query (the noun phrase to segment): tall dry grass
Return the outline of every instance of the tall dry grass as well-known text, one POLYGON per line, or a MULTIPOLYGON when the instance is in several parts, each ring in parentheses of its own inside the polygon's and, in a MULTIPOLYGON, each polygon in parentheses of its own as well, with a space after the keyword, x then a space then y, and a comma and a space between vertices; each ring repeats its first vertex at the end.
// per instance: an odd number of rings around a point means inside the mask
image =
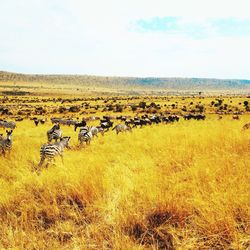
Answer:
POLYGON ((0 168, 0 249, 7 249, 174 249, 246 249, 250 247, 249 229, 250 213, 249 209, 250 197, 249 193, 250 187, 250 133, 241 131, 242 125, 249 121, 249 117, 243 115, 241 121, 233 121, 228 118, 218 121, 214 116, 205 121, 184 121, 171 125, 157 125, 140 129, 134 129, 132 133, 116 135, 113 131, 93 140, 90 146, 81 149, 77 148, 77 135, 72 128, 63 127, 64 135, 70 135, 72 150, 65 150, 64 164, 58 159, 55 164, 43 169, 40 176, 30 170, 39 162, 39 148, 46 140, 46 131, 51 127, 50 123, 36 128, 31 121, 20 122, 13 135, 13 151, 4 159, 1 155, 0 168))

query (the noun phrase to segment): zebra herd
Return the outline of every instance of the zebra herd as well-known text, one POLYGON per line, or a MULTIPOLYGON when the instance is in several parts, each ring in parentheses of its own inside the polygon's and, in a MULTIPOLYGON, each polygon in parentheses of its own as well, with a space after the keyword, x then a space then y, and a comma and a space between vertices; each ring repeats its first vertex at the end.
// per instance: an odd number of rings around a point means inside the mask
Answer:
MULTIPOLYGON (((110 117, 105 117, 100 120, 100 126, 88 126, 85 120, 78 122, 71 123, 74 127, 75 132, 79 127, 78 140, 80 146, 84 144, 89 145, 91 141, 94 137, 98 137, 98 133, 102 135, 111 128, 115 131, 117 135, 123 132, 132 132, 132 129, 138 126, 142 127, 143 126, 148 125, 157 124, 161 122, 165 123, 174 122, 179 122, 179 117, 174 115, 168 117, 164 117, 154 116, 150 117, 146 116, 136 117, 133 119, 126 119, 126 117, 118 117, 124 123, 119 123, 113 127, 113 122, 110 117)), ((42 145, 40 149, 40 160, 39 165, 35 168, 39 174, 46 159, 48 160, 46 166, 47 168, 51 161, 55 159, 56 156, 60 156, 63 162, 63 153, 65 148, 70 148, 69 142, 71 137, 67 136, 63 136, 63 132, 59 124, 66 124, 61 122, 57 123, 54 121, 51 123, 54 124, 52 128, 47 131, 47 143, 42 145)), ((0 134, 0 154, 5 156, 7 152, 10 152, 12 148, 12 135, 13 131, 16 127, 16 124, 13 122, 9 122, 0 120, 0 127, 7 128, 6 133, 6 137, 0 134)), ((248 123, 243 126, 242 130, 246 130, 250 129, 250 123, 248 123)), ((184 117, 185 121, 187 119, 198 119, 191 117, 184 117)), ((205 119, 205 117, 199 117, 199 119, 205 119)), ((39 120, 42 124, 44 122, 39 120)))
MULTIPOLYGON (((133 124, 133 127, 137 127, 137 125, 147 125, 142 123, 142 121, 147 121, 147 117, 140 118, 135 118, 135 120, 130 119, 129 121, 125 120, 124 124, 122 123, 118 124, 113 127, 113 123, 109 117, 104 117, 100 122, 100 126, 88 126, 85 120, 78 122, 74 123, 74 130, 76 131, 79 126, 78 141, 80 146, 84 144, 89 145, 91 141, 94 137, 98 137, 98 134, 104 135, 104 132, 108 131, 112 126, 114 131, 115 130, 117 135, 120 133, 128 131, 131 132, 132 128, 131 124, 133 124)), ((47 158, 48 161, 46 165, 47 167, 51 161, 57 156, 60 156, 63 161, 63 152, 65 147, 70 149, 69 142, 71 137, 62 137, 63 133, 60 127, 60 123, 56 123, 51 129, 47 131, 47 135, 48 143, 41 146, 40 153, 40 161, 38 165, 38 172, 47 158), (54 143, 51 142, 54 140, 54 143)), ((152 122, 158 123, 158 119, 155 117, 154 119, 148 120, 147 124, 152 124, 152 122)), ((51 123, 55 123, 54 119, 51 123)))
MULTIPOLYGON (((51 129, 47 131, 47 135, 48 143, 45 144, 41 146, 40 151, 40 161, 36 169, 39 173, 46 159, 48 160, 46 166, 47 168, 49 164, 56 156, 60 156, 63 162, 63 154, 64 148, 70 148, 70 146, 69 142, 71 137, 67 136, 63 138, 63 133, 60 127, 60 124, 55 124, 51 129), (51 142, 54 140, 54 143, 51 142)), ((80 145, 84 144, 85 142, 88 146, 93 137, 98 137, 98 133, 104 135, 104 128, 101 126, 93 127, 87 126, 86 121, 81 122, 73 124, 75 125, 75 132, 78 127, 80 127, 80 130, 78 134, 78 140, 80 145)), ((107 124, 104 124, 105 125, 103 126, 107 128, 108 131, 107 124)))

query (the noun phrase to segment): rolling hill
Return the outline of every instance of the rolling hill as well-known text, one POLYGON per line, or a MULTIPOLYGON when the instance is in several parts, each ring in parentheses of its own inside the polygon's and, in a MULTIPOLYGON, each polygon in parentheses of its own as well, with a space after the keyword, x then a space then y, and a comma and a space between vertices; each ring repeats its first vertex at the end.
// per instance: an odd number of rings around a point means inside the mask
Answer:
POLYGON ((25 88, 28 88, 37 84, 46 84, 46 86, 53 86, 55 87, 60 85, 62 89, 65 88, 84 88, 88 90, 94 90, 98 92, 101 88, 115 91, 119 91, 123 93, 130 93, 134 91, 138 92, 143 91, 160 92, 160 93, 168 91, 209 92, 213 91, 217 92, 224 91, 231 91, 235 93, 250 93, 250 80, 224 79, 191 78, 165 78, 149 77, 145 78, 131 77, 108 77, 100 76, 78 75, 59 75, 23 74, 0 71, 0 88, 2 85, 2 88, 15 85, 15 87, 21 89, 25 84, 25 88))

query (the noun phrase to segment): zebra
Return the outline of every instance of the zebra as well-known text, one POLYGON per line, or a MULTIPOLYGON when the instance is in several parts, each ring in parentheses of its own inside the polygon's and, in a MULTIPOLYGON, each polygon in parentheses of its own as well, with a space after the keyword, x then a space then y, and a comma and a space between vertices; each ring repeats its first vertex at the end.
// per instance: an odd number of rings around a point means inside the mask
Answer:
POLYGON ((99 133, 101 133, 102 137, 104 134, 104 129, 100 126, 95 127, 97 128, 99 133))
POLYGON ((60 156, 63 164, 63 152, 65 147, 68 148, 70 148, 69 141, 71 137, 62 137, 59 142, 55 142, 54 144, 45 144, 41 146, 40 153, 40 161, 37 168, 39 169, 37 169, 39 172, 46 158, 48 159, 48 163, 46 165, 47 168, 49 164, 52 160, 54 160, 56 156, 60 156))
POLYGON ((47 134, 48 142, 50 142, 54 139, 57 143, 57 140, 61 138, 62 136, 62 130, 60 129, 60 125, 56 124, 58 125, 54 125, 51 129, 47 131, 47 134))
POLYGON ((80 142, 80 146, 83 142, 86 142, 86 146, 88 144, 90 144, 90 142, 93 136, 91 131, 90 131, 89 127, 86 126, 86 127, 81 128, 79 133, 78 136, 78 141, 80 142))
POLYGON ((123 132, 128 131, 132 132, 132 128, 128 125, 124 124, 118 124, 111 130, 116 130, 116 133, 118 136, 119 132, 123 132))
POLYGON ((92 128, 91 126, 89 130, 92 134, 94 138, 94 136, 98 137, 98 133, 102 133, 100 134, 104 135, 104 129, 103 128, 99 126, 95 127, 93 126, 92 128))
POLYGON ((0 127, 12 129, 12 130, 16 128, 16 123, 11 121, 9 122, 2 120, 0 122, 0 127))
POLYGON ((7 136, 5 140, 2 136, 2 139, 0 141, 0 151, 1 151, 4 156, 7 150, 9 153, 12 148, 12 136, 13 130, 8 131, 7 129, 6 132, 7 136))

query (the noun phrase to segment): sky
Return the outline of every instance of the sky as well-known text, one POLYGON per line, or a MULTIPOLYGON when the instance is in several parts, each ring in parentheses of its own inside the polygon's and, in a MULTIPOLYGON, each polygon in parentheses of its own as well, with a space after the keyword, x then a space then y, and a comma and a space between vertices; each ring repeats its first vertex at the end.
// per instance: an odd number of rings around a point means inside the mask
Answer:
POLYGON ((244 0, 87 0, 0 0, 0 70, 25 73, 54 74, 81 74, 111 76, 159 77, 194 77, 217 78, 250 79, 250 0, 244 0))

